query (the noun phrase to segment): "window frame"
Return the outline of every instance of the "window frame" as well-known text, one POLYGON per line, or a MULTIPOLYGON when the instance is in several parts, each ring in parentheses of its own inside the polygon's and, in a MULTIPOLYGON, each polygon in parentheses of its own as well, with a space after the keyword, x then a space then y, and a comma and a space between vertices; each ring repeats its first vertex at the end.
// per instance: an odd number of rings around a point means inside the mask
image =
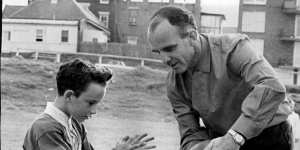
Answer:
POLYGON ((128 25, 133 26, 137 26, 137 19, 139 11, 139 8, 128 8, 128 25), (135 11, 135 15, 134 13, 135 11))
POLYGON ((64 43, 68 43, 69 41, 69 30, 62 30, 61 33, 61 42, 64 43), (67 36, 65 38, 63 34, 65 31, 67 36), (65 40, 66 38, 66 42, 65 40))
MULTIPOLYGON (((258 33, 265 33, 266 19, 266 12, 264 11, 244 11, 242 12, 242 16, 241 31, 243 32, 258 33), (250 31, 248 26, 247 29, 244 25, 244 21, 245 19, 244 14, 246 13, 263 13, 264 15, 263 31, 260 31, 254 30, 257 29, 257 26, 253 31, 253 29, 250 28, 250 31)), ((255 22, 254 20, 253 22, 255 22)), ((246 23, 248 23, 247 21, 246 23)))
POLYGON ((44 42, 44 30, 42 29, 36 29, 36 33, 35 40, 37 42, 44 42), (39 32, 40 32, 40 33, 39 34, 39 32))
POLYGON ((128 37, 127 35, 127 42, 128 44, 137 45, 138 43, 138 37, 137 36, 133 36, 129 35, 128 37), (134 38, 135 41, 133 42, 128 42, 130 41, 134 41, 129 39, 131 38, 132 40, 134 38))
POLYGON ((296 15, 298 16, 295 16, 295 34, 294 32, 295 37, 300 38, 300 19, 300 15, 296 15), (297 34, 298 32, 299 34, 299 35, 297 34), (298 26, 299 26, 299 27, 298 28, 298 26), (299 29, 299 30, 298 31, 298 29, 299 29))
POLYGON ((4 41, 11 41, 11 31, 5 30, 4 30, 2 34, 5 36, 4 39, 4 41), (6 33, 7 33, 7 34, 6 35, 6 33))
POLYGON ((106 11, 98 11, 99 17, 100 22, 104 23, 105 27, 108 28, 109 26, 109 18, 110 12, 106 11), (107 17, 107 20, 105 24, 102 20, 102 17, 107 17))

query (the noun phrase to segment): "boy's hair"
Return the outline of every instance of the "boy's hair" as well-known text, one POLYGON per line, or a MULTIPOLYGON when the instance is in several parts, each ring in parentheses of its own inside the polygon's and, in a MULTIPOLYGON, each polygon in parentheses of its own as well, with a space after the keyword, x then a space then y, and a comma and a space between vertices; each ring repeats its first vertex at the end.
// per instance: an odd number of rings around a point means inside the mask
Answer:
MULTIPOLYGON (((167 19, 171 25, 177 26, 179 30, 179 33, 181 37, 185 37, 188 35, 186 29, 187 26, 191 26, 193 28, 197 30, 197 26, 194 15, 190 11, 180 7, 176 6, 167 6, 161 8, 156 12, 153 15, 150 20, 152 20, 156 18, 157 17, 167 19)), ((154 20, 154 21, 150 23, 149 30, 151 32, 153 32, 160 22, 161 19, 157 19, 159 20, 154 20)))
POLYGON ((62 96, 66 90, 73 90, 76 97, 77 97, 84 91, 85 91, 88 86, 91 82, 93 82, 106 86, 106 82, 111 79, 112 75, 112 71, 107 68, 96 69, 96 67, 92 64, 79 59, 75 59, 71 61, 63 64, 60 67, 56 77, 58 94, 60 96, 62 96))

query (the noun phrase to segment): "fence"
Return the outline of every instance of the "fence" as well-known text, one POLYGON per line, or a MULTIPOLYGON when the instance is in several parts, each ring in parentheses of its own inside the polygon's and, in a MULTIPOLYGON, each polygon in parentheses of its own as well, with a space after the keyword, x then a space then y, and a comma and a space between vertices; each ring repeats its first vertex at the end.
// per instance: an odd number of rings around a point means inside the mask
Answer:
POLYGON ((75 58, 79 58, 90 61, 91 62, 97 64, 109 64, 130 67, 146 66, 155 69, 165 69, 168 67, 164 65, 163 65, 161 60, 156 59, 144 58, 125 56, 111 55, 103 54, 79 53, 67 53, 47 52, 31 51, 25 50, 27 51, 19 51, 13 52, 1 53, 1 56, 5 57, 20 56, 37 60, 47 60, 59 63, 67 61, 75 58))
MULTIPOLYGON (((61 53, 49 52, 27 51, 17 51, 15 52, 1 53, 1 56, 7 57, 18 56, 22 56, 25 58, 31 58, 36 60, 40 59, 53 61, 56 62, 63 62, 76 58, 81 58, 89 61, 96 64, 109 64, 127 67, 131 67, 146 66, 155 69, 167 70, 167 66, 163 65, 161 60, 156 59, 144 58, 125 56, 111 55, 103 54, 79 53, 61 53)), ((300 68, 298 67, 281 67, 281 69, 286 70, 288 70, 289 74, 293 77, 287 76, 289 77, 280 77, 283 78, 288 78, 289 81, 291 77, 292 79, 292 83, 288 82, 296 86, 298 85, 298 77, 300 73, 300 68)), ((297 89, 300 87, 296 87, 297 89)))

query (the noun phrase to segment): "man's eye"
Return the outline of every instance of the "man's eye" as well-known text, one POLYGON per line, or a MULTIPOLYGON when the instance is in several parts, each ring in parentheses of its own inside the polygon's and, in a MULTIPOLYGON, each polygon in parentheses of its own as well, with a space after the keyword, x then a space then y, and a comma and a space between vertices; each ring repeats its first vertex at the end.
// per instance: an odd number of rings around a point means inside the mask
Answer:
POLYGON ((171 45, 173 46, 169 46, 162 49, 162 51, 166 52, 170 52, 174 51, 177 45, 171 45))

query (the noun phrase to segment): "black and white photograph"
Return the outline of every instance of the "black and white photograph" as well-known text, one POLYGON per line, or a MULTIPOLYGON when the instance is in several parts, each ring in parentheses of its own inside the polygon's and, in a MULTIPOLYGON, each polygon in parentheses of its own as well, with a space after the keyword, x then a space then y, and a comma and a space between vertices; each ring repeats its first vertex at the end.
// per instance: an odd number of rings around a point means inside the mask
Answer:
POLYGON ((0 141, 2 150, 300 150, 300 0, 2 0, 1 51, 1 136, 0 141))

